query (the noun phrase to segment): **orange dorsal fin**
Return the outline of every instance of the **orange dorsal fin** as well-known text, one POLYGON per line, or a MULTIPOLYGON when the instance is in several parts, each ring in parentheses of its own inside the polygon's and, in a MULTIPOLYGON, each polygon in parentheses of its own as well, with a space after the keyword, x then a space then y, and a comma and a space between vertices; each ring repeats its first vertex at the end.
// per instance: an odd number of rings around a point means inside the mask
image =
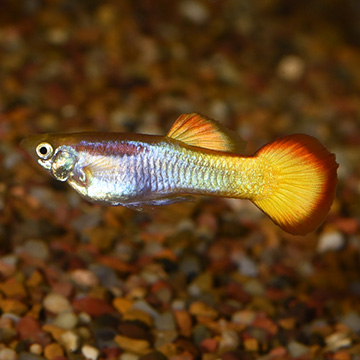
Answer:
POLYGON ((189 114, 182 114, 175 122, 167 135, 167 137, 183 142, 189 145, 219 151, 237 153, 241 154, 244 151, 246 143, 235 133, 224 127, 219 123, 196 113, 189 114))

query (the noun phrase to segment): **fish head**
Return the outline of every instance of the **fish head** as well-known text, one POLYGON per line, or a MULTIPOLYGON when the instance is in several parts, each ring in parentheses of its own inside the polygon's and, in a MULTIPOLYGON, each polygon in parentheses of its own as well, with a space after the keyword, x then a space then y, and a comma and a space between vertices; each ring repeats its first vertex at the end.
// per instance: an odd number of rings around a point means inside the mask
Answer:
POLYGON ((55 177, 58 181, 66 181, 68 178, 77 160, 77 156, 76 151, 69 140, 66 136, 47 134, 35 135, 24 139, 20 142, 20 146, 41 166, 55 177))

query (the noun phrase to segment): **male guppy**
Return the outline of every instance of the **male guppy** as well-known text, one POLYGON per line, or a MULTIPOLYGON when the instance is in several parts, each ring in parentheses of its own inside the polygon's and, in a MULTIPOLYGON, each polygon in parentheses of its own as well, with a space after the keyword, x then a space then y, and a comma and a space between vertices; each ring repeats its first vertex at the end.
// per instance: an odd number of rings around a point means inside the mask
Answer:
POLYGON ((60 181, 65 181, 82 196, 91 202, 109 205, 121 205, 140 210, 144 207, 169 204, 188 199, 189 195, 202 195, 249 199, 254 203, 285 231, 294 234, 305 234, 315 230, 324 220, 333 201, 337 182, 337 164, 334 156, 313 137, 302 134, 291 135, 280 138, 264 146, 252 156, 241 155, 246 144, 234 133, 222 127, 219 123, 197 114, 184 114, 177 119, 167 136, 162 136, 116 133, 98 133, 52 134, 36 135, 23 140, 21 144, 38 163, 60 181))

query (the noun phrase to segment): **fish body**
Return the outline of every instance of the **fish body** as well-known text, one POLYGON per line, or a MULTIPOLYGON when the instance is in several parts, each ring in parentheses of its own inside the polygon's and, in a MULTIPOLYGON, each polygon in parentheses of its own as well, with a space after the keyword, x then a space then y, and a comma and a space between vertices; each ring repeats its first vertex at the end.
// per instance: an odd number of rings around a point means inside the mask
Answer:
POLYGON ((176 202, 186 200, 192 195, 202 195, 249 199, 265 212, 286 231, 296 234, 301 234, 314 230, 324 219, 333 201, 337 179, 335 158, 315 139, 306 135, 294 135, 282 138, 265 146, 252 156, 243 156, 244 143, 237 135, 226 129, 216 122, 196 114, 181 115, 166 136, 162 136, 116 133, 39 134, 22 141, 22 145, 39 164, 47 170, 59 181, 65 181, 82 196, 91 202, 109 205, 121 205, 140 210, 149 206, 166 205, 176 202))

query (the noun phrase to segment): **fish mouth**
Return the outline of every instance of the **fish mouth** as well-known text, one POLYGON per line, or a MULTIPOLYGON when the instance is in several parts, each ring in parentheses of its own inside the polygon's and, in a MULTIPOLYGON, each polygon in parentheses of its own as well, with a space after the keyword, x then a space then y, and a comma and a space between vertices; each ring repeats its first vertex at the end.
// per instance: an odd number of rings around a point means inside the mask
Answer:
POLYGON ((37 154, 36 153, 36 149, 37 145, 43 141, 44 141, 44 135, 35 135, 28 137, 21 140, 19 144, 21 148, 25 150, 33 159, 37 160, 38 158, 37 154))

